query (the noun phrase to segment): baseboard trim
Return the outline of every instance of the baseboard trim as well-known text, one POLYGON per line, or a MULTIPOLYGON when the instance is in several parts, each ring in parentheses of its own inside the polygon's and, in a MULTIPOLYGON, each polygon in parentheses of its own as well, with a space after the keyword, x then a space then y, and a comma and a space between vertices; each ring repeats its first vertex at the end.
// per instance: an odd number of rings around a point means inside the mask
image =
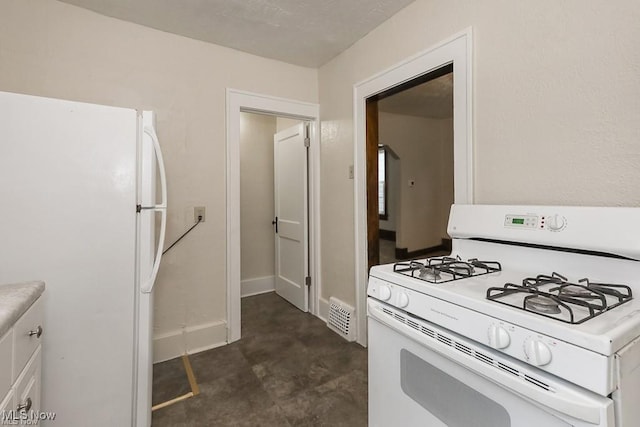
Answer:
POLYGON ((176 358, 186 354, 192 354, 218 347, 227 344, 227 333, 226 322, 222 321, 217 321, 188 327, 162 334, 156 335, 153 340, 153 363, 157 363, 176 358))
POLYGON ((275 276, 267 276, 251 279, 241 280, 241 298, 260 294, 275 291, 275 276))
POLYGON ((419 249, 414 251, 410 251, 406 248, 396 248, 395 253, 396 259, 410 259, 420 257, 436 251, 451 251, 451 239, 446 239, 442 238, 442 244, 426 248, 419 249))
POLYGON ((396 239, 396 231, 390 230, 386 230, 380 229, 379 232, 379 238, 382 239, 386 240, 395 241, 396 239))
POLYGON ((319 318, 326 323, 327 321, 329 310, 329 301, 321 297, 319 299, 319 309, 317 315, 318 319, 319 318))

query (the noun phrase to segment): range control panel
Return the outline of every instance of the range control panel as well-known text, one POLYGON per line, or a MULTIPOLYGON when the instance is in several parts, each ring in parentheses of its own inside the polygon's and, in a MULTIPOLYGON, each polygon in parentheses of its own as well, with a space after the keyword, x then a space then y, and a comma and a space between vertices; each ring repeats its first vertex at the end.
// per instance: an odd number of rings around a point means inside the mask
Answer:
MULTIPOLYGON (((505 227, 526 228, 531 229, 535 229, 539 227, 539 217, 536 215, 505 215, 505 219, 504 223, 505 227)), ((540 221, 544 224, 544 218, 540 221)))
POLYGON ((504 226, 511 228, 526 229, 535 230, 535 229, 552 231, 553 232, 558 232, 564 230, 567 225, 567 221, 565 217, 557 214, 548 215, 520 214, 506 214, 504 221, 504 226))

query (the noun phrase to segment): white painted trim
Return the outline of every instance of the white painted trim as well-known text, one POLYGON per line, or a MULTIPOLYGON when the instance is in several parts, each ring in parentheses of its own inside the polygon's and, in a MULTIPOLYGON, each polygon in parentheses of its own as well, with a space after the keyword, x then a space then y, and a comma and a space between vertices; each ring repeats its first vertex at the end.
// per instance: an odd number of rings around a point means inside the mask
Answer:
POLYGON ((242 280, 241 283, 241 296, 242 298, 250 296, 257 295, 269 292, 275 291, 275 276, 266 276, 257 278, 242 280))
POLYGON ((326 323, 328 318, 329 308, 329 304, 328 300, 324 299, 325 298, 319 298, 319 311, 317 317, 318 317, 326 323))
POLYGON ((367 260, 366 167, 366 99, 393 87, 448 64, 453 63, 454 96, 454 199, 456 203, 473 203, 473 156, 472 133, 473 124, 472 109, 472 29, 468 29, 365 80, 354 85, 354 129, 355 147, 354 158, 355 180, 355 271, 357 334, 357 343, 367 346, 366 310, 367 260))
POLYGON ((227 339, 229 343, 241 338, 240 308, 241 283, 240 272, 240 154, 239 150, 240 132, 240 111, 247 111, 295 118, 310 121, 309 181, 310 258, 310 272, 312 281, 309 305, 311 314, 318 314, 318 298, 321 290, 320 259, 320 151, 319 124, 319 105, 310 103, 246 92, 228 88, 226 92, 226 173, 227 255, 227 339))
POLYGON ((225 321, 217 321, 189 327, 172 331, 164 334, 156 335, 153 340, 153 352, 154 358, 153 363, 163 362, 183 355, 186 349, 186 354, 191 354, 225 345, 227 330, 225 321))

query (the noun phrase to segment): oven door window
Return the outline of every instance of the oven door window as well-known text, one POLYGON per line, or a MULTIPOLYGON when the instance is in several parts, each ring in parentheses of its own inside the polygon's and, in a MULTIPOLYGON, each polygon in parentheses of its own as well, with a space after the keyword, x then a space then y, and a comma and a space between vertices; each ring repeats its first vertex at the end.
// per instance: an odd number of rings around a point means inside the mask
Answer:
POLYGON ((406 349, 402 349, 400 353, 401 375, 401 387, 405 394, 411 398, 449 427, 511 427, 511 418, 506 409, 501 405, 457 379, 428 363, 406 349))

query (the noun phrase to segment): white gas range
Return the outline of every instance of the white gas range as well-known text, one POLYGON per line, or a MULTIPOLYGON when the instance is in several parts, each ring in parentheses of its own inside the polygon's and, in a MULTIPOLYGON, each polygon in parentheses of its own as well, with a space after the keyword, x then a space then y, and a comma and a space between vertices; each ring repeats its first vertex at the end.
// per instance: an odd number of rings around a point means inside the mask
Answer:
POLYGON ((628 427, 640 425, 640 302, 640 208, 609 208, 453 205, 447 230, 453 239, 451 256, 372 267, 368 285, 370 426, 400 425, 407 426, 575 426, 628 427))

